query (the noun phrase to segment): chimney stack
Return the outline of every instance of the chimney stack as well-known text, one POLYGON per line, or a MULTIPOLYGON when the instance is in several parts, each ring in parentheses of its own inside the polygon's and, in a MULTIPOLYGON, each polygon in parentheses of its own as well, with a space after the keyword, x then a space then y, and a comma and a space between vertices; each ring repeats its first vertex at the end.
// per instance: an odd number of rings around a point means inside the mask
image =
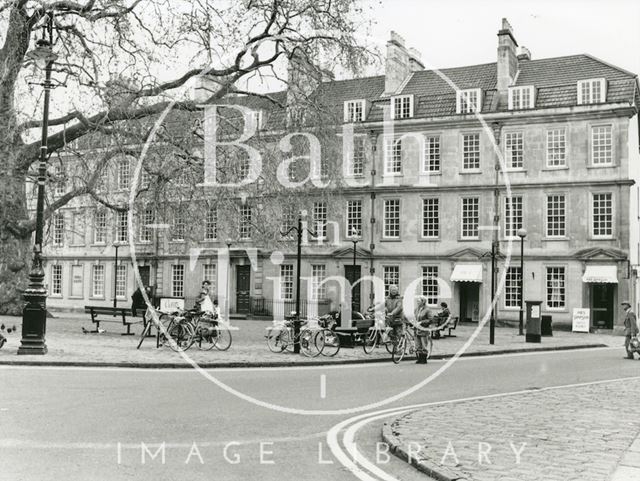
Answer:
POLYGON ((424 70, 424 65, 421 59, 421 53, 415 48, 412 47, 408 49, 409 59, 409 63, 410 71, 413 72, 424 70))
POLYGON ((519 50, 520 50, 520 52, 517 56, 518 61, 525 60, 531 60, 531 54, 528 48, 521 46, 519 50))
POLYGON ((512 28, 506 18, 502 18, 502 27, 497 34, 499 41, 497 52, 497 89, 501 103, 506 105, 506 101, 508 92, 508 87, 511 86, 518 70, 518 60, 516 52, 518 45, 515 39, 512 28))
POLYGON ((390 39, 387 43, 387 51, 385 69, 385 93, 390 95, 396 92, 411 72, 410 61, 410 56, 404 44, 404 39, 394 31, 391 31, 390 39))

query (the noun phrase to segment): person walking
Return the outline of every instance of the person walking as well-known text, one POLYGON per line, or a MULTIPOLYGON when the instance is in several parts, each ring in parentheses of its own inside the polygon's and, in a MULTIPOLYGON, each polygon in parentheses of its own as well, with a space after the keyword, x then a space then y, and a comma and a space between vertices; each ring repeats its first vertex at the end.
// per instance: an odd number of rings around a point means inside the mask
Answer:
POLYGON ((414 325, 415 331, 417 364, 427 364, 427 361, 431 347, 431 343, 429 327, 433 319, 433 313, 427 306, 426 297, 420 295, 417 299, 417 305, 414 312, 415 318, 414 325))
POLYGON ((631 304, 627 301, 625 301, 620 304, 623 306, 625 314, 624 322, 625 346, 626 354, 626 359, 634 359, 633 352, 630 348, 630 344, 633 337, 635 337, 639 332, 636 315, 631 309, 631 304))

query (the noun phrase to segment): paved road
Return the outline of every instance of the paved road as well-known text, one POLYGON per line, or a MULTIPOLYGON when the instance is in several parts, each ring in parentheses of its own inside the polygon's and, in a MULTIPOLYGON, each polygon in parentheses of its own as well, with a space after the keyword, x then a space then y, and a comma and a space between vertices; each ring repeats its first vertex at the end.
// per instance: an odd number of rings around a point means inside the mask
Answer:
MULTIPOLYGON (((4 368, 0 368, 0 479, 10 481, 51 479, 82 480, 176 480, 251 479, 260 477, 261 481, 288 479, 323 480, 357 479, 332 456, 326 441, 327 430, 358 412, 329 415, 305 415, 274 411, 235 397, 192 370, 79 369, 65 368, 4 368), (145 452, 143 442, 153 454, 160 443, 165 443, 165 463, 145 452)), ((460 360, 424 388, 385 407, 447 400, 527 389, 634 376, 640 374, 640 362, 623 361, 621 349, 606 349, 511 355, 460 360)), ((409 363, 398 366, 389 364, 314 368, 215 370, 207 372, 242 393, 288 409, 317 410, 352 410, 397 394, 441 368, 444 362, 434 362, 425 367, 409 363)), ((379 425, 369 425, 357 434, 359 450, 375 461, 375 444, 379 435, 379 425)), ((402 480, 425 479, 394 458, 380 467, 402 480)))

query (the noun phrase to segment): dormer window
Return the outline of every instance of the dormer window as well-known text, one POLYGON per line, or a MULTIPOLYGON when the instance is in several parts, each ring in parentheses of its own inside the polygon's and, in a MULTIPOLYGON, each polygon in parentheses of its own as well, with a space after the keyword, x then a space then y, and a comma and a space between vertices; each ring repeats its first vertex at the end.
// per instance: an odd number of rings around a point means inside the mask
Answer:
POLYGON ((351 123, 364 121, 365 104, 365 100, 352 100, 344 102, 344 122, 351 123))
POLYGON ((599 79, 591 79, 578 81, 577 86, 577 101, 578 105, 589 104, 602 103, 606 101, 606 81, 603 77, 599 79))
POLYGON ((482 89, 466 89, 464 90, 458 90, 456 97, 456 113, 477 113, 481 111, 482 95, 482 89))
POLYGON ((404 96, 391 97, 392 117, 394 119, 413 118, 413 95, 406 95, 404 96))
POLYGON ((521 86, 517 87, 510 87, 508 95, 508 106, 509 110, 513 110, 530 109, 535 107, 535 90, 533 86, 521 86))

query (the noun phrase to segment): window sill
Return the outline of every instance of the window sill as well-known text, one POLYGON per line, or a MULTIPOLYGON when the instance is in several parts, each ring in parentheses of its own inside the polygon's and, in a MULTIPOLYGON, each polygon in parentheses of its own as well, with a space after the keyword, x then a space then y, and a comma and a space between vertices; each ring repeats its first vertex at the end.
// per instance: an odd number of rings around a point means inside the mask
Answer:
POLYGON ((594 165, 592 164, 587 166, 586 168, 589 170, 605 169, 616 168, 620 166, 615 164, 611 163, 613 164, 594 165))
POLYGON ((544 237, 543 236, 542 241, 553 242, 557 241, 564 242, 571 240, 568 238, 570 237, 544 237))
MULTIPOLYGON (((84 296, 68 296, 68 299, 71 300, 77 300, 84 299, 84 296)), ((51 297, 53 297, 52 295, 51 297)))
POLYGON ((63 295, 61 294, 49 294, 49 296, 47 297, 57 299, 62 299, 63 297, 63 295))
POLYGON ((400 238, 384 238, 380 239, 380 242, 400 242, 403 240, 400 238))
POLYGON ((552 167, 548 166, 540 170, 543 172, 547 172, 552 171, 550 172, 557 171, 568 171, 569 169, 569 167, 568 166, 564 166, 552 167))
POLYGON ((457 173, 460 175, 483 174, 482 173, 482 171, 478 169, 471 169, 467 170, 461 170, 457 173))
POLYGON ((595 237, 591 236, 587 239, 590 241, 615 241, 617 240, 616 237, 612 236, 604 237, 595 237))
POLYGON ((515 169, 508 168, 508 169, 498 171, 502 174, 505 174, 522 173, 526 174, 528 172, 527 169, 513 168, 515 169))
POLYGON ((418 239, 418 242, 439 242, 442 240, 438 237, 422 237, 418 239))
POLYGON ((553 308, 547 307, 544 312, 559 313, 567 313, 569 312, 567 308, 566 307, 558 308, 553 308))
POLYGON ((103 301, 105 300, 104 296, 102 297, 95 297, 91 296, 90 295, 89 300, 103 301))
POLYGON ((479 237, 475 238, 465 238, 459 237, 458 240, 458 242, 478 242, 482 240, 479 237))
POLYGON ((101 242, 103 243, 94 243, 90 244, 90 247, 104 247, 106 246, 106 242, 101 242))

